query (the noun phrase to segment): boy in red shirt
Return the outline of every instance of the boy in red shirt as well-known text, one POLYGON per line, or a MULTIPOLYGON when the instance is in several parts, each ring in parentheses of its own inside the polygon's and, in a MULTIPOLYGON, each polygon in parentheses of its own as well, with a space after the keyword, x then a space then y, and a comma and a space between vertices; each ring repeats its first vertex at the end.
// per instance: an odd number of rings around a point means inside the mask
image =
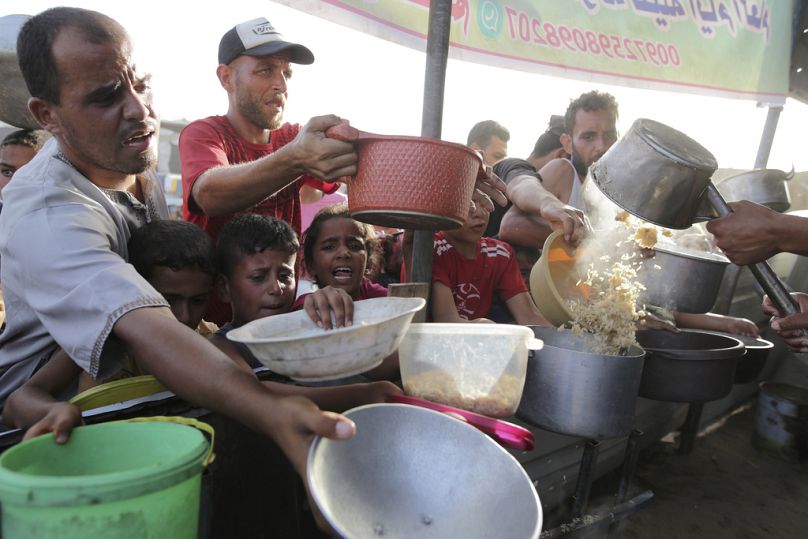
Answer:
POLYGON ((472 204, 462 228, 436 232, 433 264, 431 302, 433 322, 492 322, 487 318, 496 294, 505 305, 517 324, 528 325, 549 325, 534 303, 522 278, 513 248, 508 244, 499 240, 482 236, 488 223, 489 213, 481 204, 472 204))

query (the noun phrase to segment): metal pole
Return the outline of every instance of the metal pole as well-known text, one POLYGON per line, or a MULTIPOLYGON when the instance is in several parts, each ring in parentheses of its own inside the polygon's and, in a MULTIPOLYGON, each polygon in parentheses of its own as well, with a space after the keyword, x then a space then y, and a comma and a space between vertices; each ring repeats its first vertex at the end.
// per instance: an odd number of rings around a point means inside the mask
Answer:
POLYGON ((783 110, 783 106, 769 106, 767 115, 760 141, 757 155, 755 161, 754 168, 765 168, 768 162, 773 141, 780 114, 783 110))
POLYGON ((687 416, 680 433, 680 441, 678 449, 678 454, 685 455, 692 453, 696 437, 698 432, 704 405, 704 402, 691 402, 689 405, 687 416))
POLYGON ((597 460, 600 444, 598 440, 590 439, 584 445, 582 459, 580 465, 572 507, 572 515, 573 519, 582 517, 587 508, 597 460))
MULTIPOLYGON (((426 137, 441 138, 445 78, 448 55, 452 0, 432 0, 430 10, 427 43, 427 49, 421 135, 426 137)), ((431 283, 434 236, 433 231, 414 231, 411 281, 431 283)), ((440 177, 434 180, 440 182, 440 177)))

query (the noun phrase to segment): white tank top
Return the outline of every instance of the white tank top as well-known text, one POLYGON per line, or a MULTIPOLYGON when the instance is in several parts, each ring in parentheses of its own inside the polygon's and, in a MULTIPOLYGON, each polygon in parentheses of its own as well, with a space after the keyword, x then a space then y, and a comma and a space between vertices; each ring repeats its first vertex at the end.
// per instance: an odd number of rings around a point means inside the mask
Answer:
POLYGON ((574 174, 570 195, 567 204, 582 211, 586 211, 586 207, 583 195, 583 190, 582 181, 579 176, 578 173, 570 159, 565 158, 561 158, 571 166, 574 174))

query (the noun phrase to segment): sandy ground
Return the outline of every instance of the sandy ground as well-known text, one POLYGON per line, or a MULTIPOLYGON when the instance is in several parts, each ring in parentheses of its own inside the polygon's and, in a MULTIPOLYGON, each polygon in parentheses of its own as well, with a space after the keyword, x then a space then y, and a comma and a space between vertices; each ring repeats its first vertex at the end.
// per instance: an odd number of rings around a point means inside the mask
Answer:
MULTIPOLYGON (((808 461, 792 462, 757 448, 751 443, 755 427, 754 401, 724 421, 721 426, 696 440, 693 452, 687 455, 678 455, 674 443, 658 442, 640 454, 636 479, 630 497, 650 488, 655 495, 652 502, 632 515, 608 536, 630 539, 656 538, 797 538, 808 537, 808 461)), ((607 477, 596 484, 588 514, 608 508, 610 496, 616 489, 614 477, 607 477)), ((594 533, 579 533, 578 537, 606 537, 605 530, 594 533)))

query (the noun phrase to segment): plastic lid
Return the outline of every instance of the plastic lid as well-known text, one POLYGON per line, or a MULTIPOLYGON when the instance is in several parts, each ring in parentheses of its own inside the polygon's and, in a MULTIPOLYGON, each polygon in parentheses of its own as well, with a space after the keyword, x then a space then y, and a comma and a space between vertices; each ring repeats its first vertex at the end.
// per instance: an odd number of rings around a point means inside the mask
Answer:
POLYGON ((681 132, 661 123, 649 119, 641 118, 635 121, 631 128, 647 143, 658 152, 667 157, 684 165, 709 172, 711 174, 717 169, 718 165, 714 155, 697 142, 681 132))
POLYGON ((413 405, 452 415, 465 421, 496 440, 500 444, 508 448, 523 451, 529 451, 535 448, 535 442, 532 434, 529 430, 514 424, 465 410, 417 398, 402 395, 390 397, 390 402, 413 405))

